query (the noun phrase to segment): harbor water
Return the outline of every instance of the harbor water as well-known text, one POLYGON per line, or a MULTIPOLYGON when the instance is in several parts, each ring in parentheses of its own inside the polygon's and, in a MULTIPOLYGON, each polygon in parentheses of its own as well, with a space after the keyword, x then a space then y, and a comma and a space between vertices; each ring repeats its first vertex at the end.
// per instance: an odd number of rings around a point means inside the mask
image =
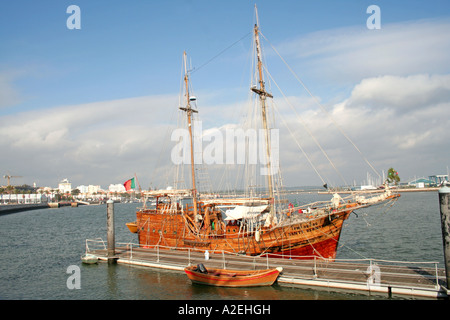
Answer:
MULTIPOLYGON (((270 287, 254 288, 222 288, 193 285, 183 273, 128 265, 100 263, 93 265, 83 265, 80 259, 85 250, 85 240, 102 237, 106 242, 106 205, 97 205, 28 211, 0 216, 0 299, 9 300, 109 300, 142 299, 161 300, 215 300, 222 299, 235 300, 360 300, 388 298, 359 293, 339 292, 332 289, 313 289, 284 286, 276 284, 270 287), (68 285, 72 265, 80 269, 79 289, 68 285)), ((369 258, 402 261, 424 262, 437 261, 439 267, 444 268, 438 197, 437 192, 404 193, 392 208, 380 206, 357 211, 345 222, 336 259, 352 259, 369 258)), ((140 204, 115 204, 115 218, 116 242, 137 242, 136 235, 129 232, 124 223, 135 220, 135 208, 140 204)), ((300 205, 311 201, 329 199, 332 195, 319 195, 315 193, 301 193, 289 195, 289 200, 300 205)))

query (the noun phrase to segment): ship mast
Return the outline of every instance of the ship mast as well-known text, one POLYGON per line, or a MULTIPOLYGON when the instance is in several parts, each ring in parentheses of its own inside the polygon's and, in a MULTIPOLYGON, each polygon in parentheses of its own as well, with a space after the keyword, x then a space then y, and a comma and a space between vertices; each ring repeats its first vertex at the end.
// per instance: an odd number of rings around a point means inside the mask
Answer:
POLYGON ((198 113, 198 111, 191 108, 190 102, 189 87, 189 81, 187 67, 187 60, 186 53, 184 50, 183 56, 184 60, 185 74, 184 78, 186 90, 186 94, 187 104, 185 108, 182 107, 178 108, 186 112, 188 121, 188 126, 190 142, 191 166, 192 188, 193 199, 194 211, 194 218, 197 222, 197 202, 198 202, 195 176, 194 151, 193 141, 192 128, 192 113, 198 113))
POLYGON ((267 122, 266 97, 274 98, 272 95, 265 91, 265 87, 262 70, 261 46, 260 45, 259 36, 258 17, 256 5, 255 4, 256 22, 254 28, 254 32, 256 48, 257 58, 257 62, 259 81, 259 88, 251 88, 252 91, 259 95, 260 102, 261 106, 263 127, 265 134, 266 151, 267 163, 267 181, 269 192, 270 204, 269 221, 267 221, 270 225, 273 221, 273 218, 275 213, 274 208, 274 196, 272 174, 271 168, 270 141, 270 134, 267 122))

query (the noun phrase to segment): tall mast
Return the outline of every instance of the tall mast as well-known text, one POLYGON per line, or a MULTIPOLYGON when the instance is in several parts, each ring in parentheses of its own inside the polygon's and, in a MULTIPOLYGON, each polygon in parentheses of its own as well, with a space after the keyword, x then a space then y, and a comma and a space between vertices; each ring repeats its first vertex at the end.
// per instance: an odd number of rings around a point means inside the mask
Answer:
POLYGON ((180 107, 180 109, 186 112, 188 121, 188 126, 190 142, 191 164, 192 191, 193 195, 194 213, 194 218, 197 219, 197 193, 195 176, 194 153, 193 139, 192 130, 192 114, 193 112, 197 113, 198 111, 192 109, 190 104, 189 85, 189 81, 187 67, 187 61, 186 52, 184 51, 183 55, 184 59, 185 75, 184 77, 187 103, 186 108, 180 107))
MULTIPOLYGON (((257 22, 254 27, 254 33, 256 46, 257 60, 257 64, 259 76, 259 88, 251 88, 251 90, 259 95, 261 106, 263 127, 265 134, 267 165, 268 174, 267 175, 267 182, 269 191, 270 205, 270 210, 269 214, 270 220, 272 220, 274 215, 274 199, 273 184, 271 167, 270 142, 270 137, 269 130, 267 122, 266 101, 266 97, 274 98, 272 95, 265 91, 265 87, 262 70, 262 65, 261 50, 259 38, 258 18, 256 5, 255 4, 256 22, 257 22)), ((270 223, 273 221, 268 221, 270 223)))

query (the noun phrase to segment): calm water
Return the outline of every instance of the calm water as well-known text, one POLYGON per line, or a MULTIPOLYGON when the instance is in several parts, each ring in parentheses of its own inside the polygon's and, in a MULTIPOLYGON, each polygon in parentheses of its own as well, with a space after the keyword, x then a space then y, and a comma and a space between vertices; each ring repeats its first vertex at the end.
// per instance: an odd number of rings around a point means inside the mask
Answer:
MULTIPOLYGON (((261 299, 280 300, 287 299, 312 300, 374 299, 364 294, 339 293, 328 290, 301 289, 275 285, 271 287, 246 289, 236 289, 205 287, 191 284, 185 275, 177 272, 122 265, 109 266, 105 262, 94 265, 82 265, 80 258, 84 251, 85 240, 100 237, 106 240, 106 205, 98 206, 65 207, 57 209, 45 209, 0 216, 0 299, 184 299, 188 300, 227 299, 261 299), (68 289, 66 283, 70 274, 65 272, 70 265, 78 265, 81 271, 81 289, 68 289)), ((373 258, 406 261, 438 261, 440 267, 444 267, 438 196, 436 192, 404 193, 395 206, 386 212, 382 207, 372 208, 357 212, 358 216, 354 214, 347 220, 342 234, 337 258, 373 258)), ((126 227, 124 222, 134 221, 136 204, 115 204, 116 242, 137 242, 135 235, 130 233, 126 227)), ((315 199, 327 199, 331 197, 312 194, 291 195, 291 200, 302 203, 315 199)))

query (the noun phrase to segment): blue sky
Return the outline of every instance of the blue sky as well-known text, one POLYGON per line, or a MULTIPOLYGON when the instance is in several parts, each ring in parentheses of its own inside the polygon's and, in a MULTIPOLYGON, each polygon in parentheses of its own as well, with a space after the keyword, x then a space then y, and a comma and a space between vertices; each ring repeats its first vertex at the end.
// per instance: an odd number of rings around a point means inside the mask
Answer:
MULTIPOLYGON (((0 2, 0 143, 3 151, 0 157, 1 171, 23 176, 18 183, 56 186, 59 179, 68 178, 75 184, 99 184, 106 188, 110 183, 120 183, 135 172, 141 175, 144 187, 154 180, 150 173, 156 163, 157 141, 178 102, 182 51, 187 51, 194 68, 198 68, 229 46, 251 32, 254 21, 254 1, 17 1, 0 2), (66 8, 73 3, 81 8, 81 30, 68 30, 66 8)), ((263 34, 277 49, 314 94, 341 123, 359 146, 368 146, 370 134, 375 135, 384 147, 377 144, 364 150, 366 156, 374 161, 378 170, 386 170, 391 166, 398 167, 404 178, 447 172, 449 144, 447 131, 449 118, 449 50, 450 2, 432 1, 257 1, 259 20, 263 34), (374 3, 381 8, 381 30, 368 30, 366 8, 374 3), (395 116, 396 130, 383 127, 389 120, 382 115, 395 116), (431 154, 412 165, 407 163, 425 154, 431 154), (422 99, 424 104, 410 107, 422 99), (377 147, 384 152, 373 152, 377 147)), ((223 126, 233 121, 225 116, 217 117, 217 112, 227 112, 232 105, 246 100, 248 89, 246 63, 251 40, 249 36, 192 74, 193 85, 201 102, 206 127, 223 126)), ((300 107, 303 116, 310 119, 319 132, 322 126, 310 107, 306 93, 296 86, 283 64, 275 60, 269 44, 265 44, 268 65, 279 83, 286 87, 288 95, 307 103, 300 107)), ((296 160, 285 160, 289 174, 288 185, 321 184, 316 178, 295 167, 296 160)), ((363 165, 356 175, 348 168, 349 181, 362 182, 368 170, 363 165)), ((337 161, 345 166, 346 160, 336 153, 337 161)), ((324 144, 332 142, 324 136, 324 144)))

